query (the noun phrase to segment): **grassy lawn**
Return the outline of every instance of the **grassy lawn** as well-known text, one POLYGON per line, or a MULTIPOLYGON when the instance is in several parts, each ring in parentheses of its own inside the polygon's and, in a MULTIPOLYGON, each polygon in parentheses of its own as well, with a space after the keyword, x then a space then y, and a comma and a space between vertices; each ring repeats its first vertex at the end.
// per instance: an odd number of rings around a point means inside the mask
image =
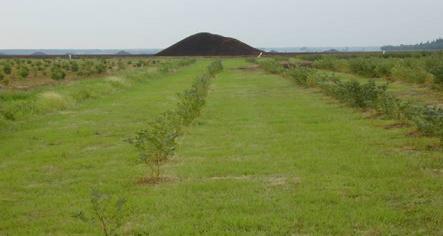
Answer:
POLYGON ((341 105, 314 91, 299 88, 291 82, 277 75, 270 75, 246 63, 244 59, 224 59, 225 70, 213 80, 206 105, 201 116, 182 138, 176 156, 163 167, 163 174, 171 180, 155 185, 139 185, 136 181, 148 172, 147 168, 138 162, 136 150, 124 141, 142 127, 144 122, 162 111, 174 106, 176 93, 188 88, 195 77, 204 70, 209 61, 200 61, 171 75, 141 83, 138 87, 107 97, 87 102, 73 109, 36 117, 18 130, 0 134, 0 234, 21 235, 34 235, 97 234, 101 232, 97 224, 85 224, 71 216, 78 211, 90 211, 90 191, 95 187, 110 195, 125 197, 128 201, 122 229, 122 234, 149 233, 156 235, 249 235, 334 234, 338 235, 361 234, 375 235, 396 234, 440 235, 443 223, 442 152, 428 151, 424 147, 433 140, 427 138, 406 136, 404 129, 384 129, 392 121, 367 119, 359 112, 341 105))

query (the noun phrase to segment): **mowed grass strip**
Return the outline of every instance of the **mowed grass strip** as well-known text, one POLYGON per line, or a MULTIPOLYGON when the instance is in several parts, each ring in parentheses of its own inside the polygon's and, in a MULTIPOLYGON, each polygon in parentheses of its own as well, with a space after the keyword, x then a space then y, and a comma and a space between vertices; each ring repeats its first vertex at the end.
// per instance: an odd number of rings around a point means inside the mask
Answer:
POLYGON ((136 231, 153 232, 159 235, 186 234, 229 235, 248 235, 335 234, 339 235, 362 234, 374 235, 381 234, 440 234, 443 218, 442 209, 442 155, 438 152, 429 152, 410 149, 410 145, 421 142, 420 138, 406 137, 403 130, 386 130, 380 127, 390 122, 363 118, 361 113, 338 104, 320 94, 299 88, 288 80, 256 70, 242 60, 224 60, 225 71, 214 80, 203 115, 184 138, 176 157, 167 167, 168 175, 176 177, 176 181, 143 190, 136 196, 139 209, 130 224, 136 231))
POLYGON ((145 122, 155 117, 163 111, 176 106, 177 99, 176 94, 188 88, 197 75, 205 71, 209 61, 201 60, 193 65, 178 69, 175 73, 162 75, 158 78, 140 82, 134 87, 111 96, 85 102, 77 108, 31 118, 16 131, 4 131, 0 136, 0 235, 30 235, 87 233, 98 234, 100 230, 73 218, 72 215, 81 211, 88 211, 90 198, 91 188, 97 188, 107 193, 117 193, 123 197, 132 194, 129 190, 135 188, 137 179, 143 176, 146 171, 137 161, 137 151, 124 140, 135 135, 135 132, 144 127, 145 122))

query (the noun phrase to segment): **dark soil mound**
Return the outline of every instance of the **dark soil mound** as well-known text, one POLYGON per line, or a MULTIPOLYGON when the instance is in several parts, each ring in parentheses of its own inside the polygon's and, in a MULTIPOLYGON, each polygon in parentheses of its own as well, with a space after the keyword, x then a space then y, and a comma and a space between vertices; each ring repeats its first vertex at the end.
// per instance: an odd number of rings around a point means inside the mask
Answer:
POLYGON ((31 54, 33 56, 46 56, 47 54, 43 52, 38 51, 31 54))
POLYGON ((116 55, 125 56, 131 55, 132 54, 126 51, 122 50, 118 52, 117 51, 116 55))
POLYGON ((225 37, 218 35, 207 33, 198 33, 187 38, 158 53, 157 56, 229 56, 252 55, 259 55, 261 51, 246 44, 238 40, 231 38, 225 37))

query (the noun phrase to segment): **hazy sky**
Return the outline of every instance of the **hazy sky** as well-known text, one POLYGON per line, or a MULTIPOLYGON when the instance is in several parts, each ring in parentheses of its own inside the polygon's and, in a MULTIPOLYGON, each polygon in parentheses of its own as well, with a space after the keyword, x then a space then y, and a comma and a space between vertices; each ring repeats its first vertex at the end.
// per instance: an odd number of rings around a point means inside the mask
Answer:
POLYGON ((443 0, 124 0, 0 0, 0 48, 6 49, 29 48, 163 48, 191 34, 204 31, 231 36, 257 47, 316 46, 376 46, 389 44, 412 43, 434 39, 443 36, 443 0))

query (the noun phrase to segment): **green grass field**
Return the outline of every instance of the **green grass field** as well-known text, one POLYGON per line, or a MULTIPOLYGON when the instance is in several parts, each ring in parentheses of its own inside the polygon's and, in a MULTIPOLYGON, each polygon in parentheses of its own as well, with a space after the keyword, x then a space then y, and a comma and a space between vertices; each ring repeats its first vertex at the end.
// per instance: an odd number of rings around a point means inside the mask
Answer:
POLYGON ((80 212, 93 216, 90 202, 91 189, 96 189, 110 196, 127 198, 122 215, 122 225, 117 231, 119 235, 305 235, 443 235, 443 155, 440 148, 435 148, 435 138, 407 135, 411 128, 394 128, 395 121, 369 118, 362 112, 342 105, 314 90, 297 87, 293 82, 278 75, 271 75, 242 59, 223 59, 224 71, 213 80, 202 115, 186 130, 175 156, 162 167, 162 174, 167 180, 158 184, 140 184, 138 180, 149 173, 147 167, 138 161, 136 149, 125 140, 133 136, 145 123, 176 104, 176 94, 188 88, 196 76, 203 72, 212 60, 200 58, 196 63, 178 69, 173 73, 159 74, 157 79, 142 81, 127 89, 79 104, 64 110, 29 117, 16 123, 12 128, 0 130, 0 235, 102 235, 99 221, 86 223, 72 216, 80 212))

